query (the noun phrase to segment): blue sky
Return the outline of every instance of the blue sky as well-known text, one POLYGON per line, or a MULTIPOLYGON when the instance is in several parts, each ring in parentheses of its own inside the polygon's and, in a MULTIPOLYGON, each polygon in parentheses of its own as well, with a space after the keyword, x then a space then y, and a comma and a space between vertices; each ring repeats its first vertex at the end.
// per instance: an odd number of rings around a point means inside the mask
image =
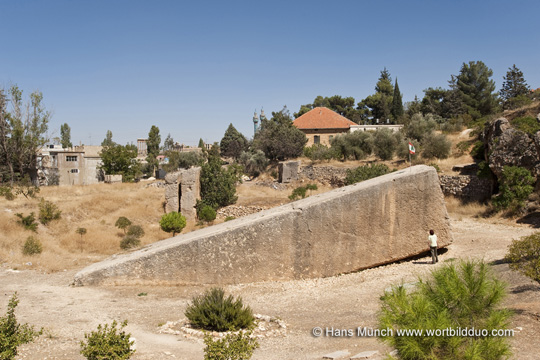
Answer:
POLYGON ((405 102, 421 96, 427 87, 446 87, 451 75, 457 75, 463 62, 482 60, 491 69, 498 91, 509 67, 514 64, 523 71, 526 80, 531 87, 540 88, 540 31, 538 25, 540 4, 537 0, 493 1, 388 1, 280 1, 226 1, 48 0, 0 0, 1 29, 0 56, 0 87, 6 88, 16 83, 27 95, 37 89, 43 92, 45 107, 53 113, 49 128, 50 137, 59 136, 60 124, 70 124, 73 143, 100 145, 108 129, 113 132, 113 140, 124 144, 146 136, 153 124, 159 126, 163 142, 169 132, 177 142, 195 146, 200 138, 208 142, 219 141, 230 122, 248 138, 253 136, 253 111, 263 108, 268 115, 286 105, 292 113, 319 95, 327 96, 338 95, 354 97, 357 102, 372 94, 381 70, 386 66, 394 80, 396 76, 405 102))

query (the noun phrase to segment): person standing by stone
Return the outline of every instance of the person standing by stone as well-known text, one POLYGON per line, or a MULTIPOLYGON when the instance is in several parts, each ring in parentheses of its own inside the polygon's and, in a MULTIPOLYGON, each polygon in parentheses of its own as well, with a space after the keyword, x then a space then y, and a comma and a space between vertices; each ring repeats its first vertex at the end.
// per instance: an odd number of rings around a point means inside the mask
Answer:
POLYGON ((434 230, 430 230, 429 232, 428 241, 430 248, 431 255, 432 259, 432 263, 434 264, 439 261, 438 260, 437 247, 437 235, 435 235, 434 230))

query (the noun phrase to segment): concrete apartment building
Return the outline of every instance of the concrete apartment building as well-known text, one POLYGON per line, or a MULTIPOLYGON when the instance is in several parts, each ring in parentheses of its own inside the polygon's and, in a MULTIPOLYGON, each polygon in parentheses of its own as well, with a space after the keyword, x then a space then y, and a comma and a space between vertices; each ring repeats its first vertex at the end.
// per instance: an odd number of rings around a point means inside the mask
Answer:
POLYGON ((41 165, 40 169, 42 176, 47 180, 48 185, 56 176, 58 179, 58 185, 84 185, 95 184, 103 181, 103 175, 98 168, 101 163, 101 158, 99 154, 102 150, 102 146, 76 146, 72 148, 61 148, 58 146, 50 145, 43 149, 41 156, 41 165))

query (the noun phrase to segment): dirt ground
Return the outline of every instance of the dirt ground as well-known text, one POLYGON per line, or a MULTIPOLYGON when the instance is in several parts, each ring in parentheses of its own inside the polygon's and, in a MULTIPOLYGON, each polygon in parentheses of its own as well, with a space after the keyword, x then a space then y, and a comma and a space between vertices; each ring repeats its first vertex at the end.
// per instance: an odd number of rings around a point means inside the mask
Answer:
MULTIPOLYGON (((369 350, 377 350, 380 354, 370 359, 382 359, 385 353, 393 350, 373 337, 314 337, 311 330, 315 327, 341 329, 355 329, 359 327, 375 327, 381 296, 386 288, 401 283, 415 282, 418 276, 424 275, 436 267, 457 258, 479 258, 495 262, 494 271, 508 283, 509 295, 505 301, 506 306, 516 311, 509 328, 515 329, 515 335, 510 340, 513 350, 513 359, 538 359, 538 340, 540 336, 540 285, 508 269, 506 264, 496 264, 504 255, 511 240, 536 231, 529 226, 498 220, 480 220, 456 216, 452 221, 454 243, 441 255, 439 264, 431 265, 428 256, 350 274, 328 278, 279 282, 267 282, 227 286, 225 291, 241 296, 257 313, 278 317, 287 323, 286 336, 262 338, 252 359, 321 359, 324 354, 347 349, 352 355, 369 350)), ((127 330, 135 338, 137 351, 132 359, 203 359, 203 344, 201 339, 159 333, 159 327, 167 322, 181 320, 189 299, 203 291, 203 287, 162 287, 158 286, 102 287, 69 287, 76 269, 48 274, 33 270, 14 270, 4 264, 0 268, 0 313, 4 314, 9 299, 16 290, 20 301, 15 313, 19 321, 44 328, 44 334, 34 342, 21 347, 18 359, 84 359, 79 353, 84 334, 96 329, 98 324, 127 319, 129 323, 127 330)))

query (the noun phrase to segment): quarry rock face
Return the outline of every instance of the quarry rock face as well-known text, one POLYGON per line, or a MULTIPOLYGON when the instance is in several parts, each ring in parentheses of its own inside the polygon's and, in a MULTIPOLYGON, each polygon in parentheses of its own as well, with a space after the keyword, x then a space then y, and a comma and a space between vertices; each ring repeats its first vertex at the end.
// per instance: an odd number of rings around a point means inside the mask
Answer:
POLYGON ((501 118, 494 121, 484 133, 484 137, 486 140, 486 154, 490 169, 500 179, 504 166, 517 166, 526 168, 536 177, 540 176, 540 160, 539 156, 540 142, 540 134, 536 133, 533 137, 524 132, 513 128, 506 118, 501 118))
POLYGON ((254 214, 161 241, 134 252, 116 256, 88 267, 76 274, 74 285, 167 283, 176 284, 230 284, 274 280, 283 280, 326 277, 354 271, 414 256, 429 250, 427 239, 429 229, 435 230, 442 248, 452 243, 449 220, 437 174, 433 167, 420 165, 270 209, 254 214))
POLYGON ((196 220, 196 208, 195 208, 197 200, 200 200, 200 167, 193 167, 189 169, 184 169, 165 175, 165 200, 166 204, 165 208, 167 213, 174 211, 181 212, 183 216, 185 216, 187 220, 196 220))
POLYGON ((289 183, 298 179, 300 165, 301 161, 286 161, 278 163, 278 167, 279 183, 289 183))

